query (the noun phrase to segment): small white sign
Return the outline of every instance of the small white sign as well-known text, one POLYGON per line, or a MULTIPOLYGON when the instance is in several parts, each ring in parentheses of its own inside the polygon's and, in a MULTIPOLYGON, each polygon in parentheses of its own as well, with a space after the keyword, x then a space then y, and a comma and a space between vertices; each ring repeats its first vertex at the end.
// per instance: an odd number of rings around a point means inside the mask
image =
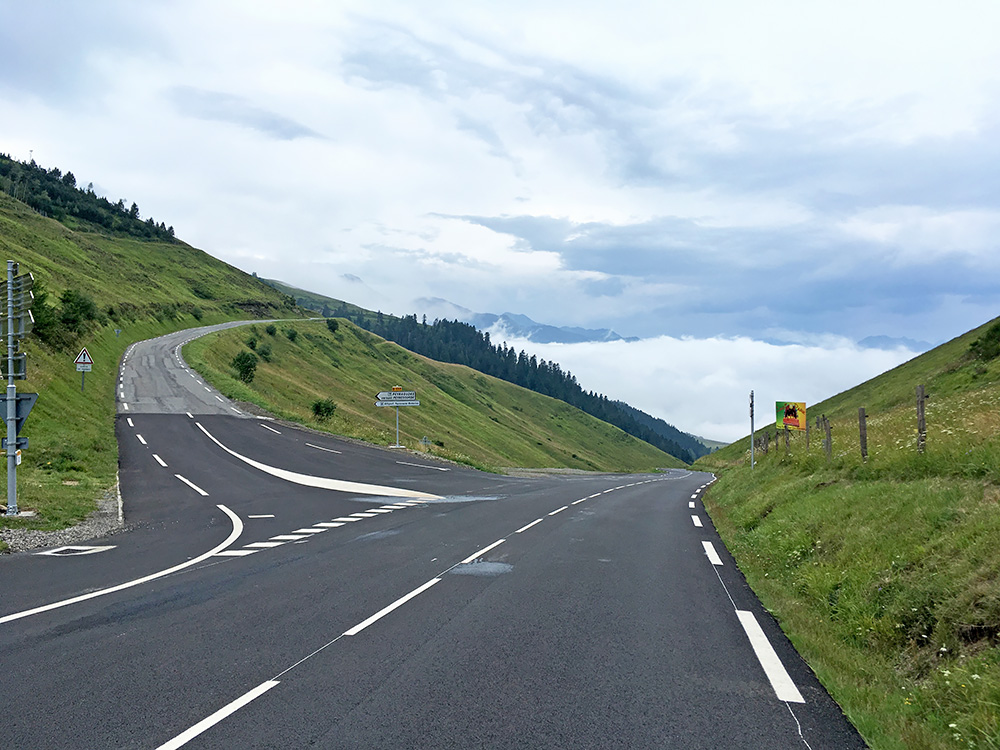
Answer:
POLYGON ((93 360, 86 347, 84 347, 74 361, 75 361, 77 371, 84 372, 90 372, 93 364, 93 360))

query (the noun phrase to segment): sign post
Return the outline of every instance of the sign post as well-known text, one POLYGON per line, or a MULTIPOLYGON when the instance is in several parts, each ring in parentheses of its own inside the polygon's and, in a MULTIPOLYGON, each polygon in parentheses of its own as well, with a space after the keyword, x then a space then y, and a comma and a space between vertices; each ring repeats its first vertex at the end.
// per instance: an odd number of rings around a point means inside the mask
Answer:
POLYGON ((755 465, 754 451, 755 447, 754 422, 754 393, 752 389, 749 398, 750 423, 751 429, 750 437, 751 439, 751 468, 753 469, 755 465))
POLYGON ((30 331, 34 321, 30 310, 33 300, 33 277, 30 273, 18 275, 19 263, 8 259, 7 263, 6 304, 7 339, 6 376, 8 380, 6 396, 6 419, 7 435, 3 442, 7 457, 7 503, 6 516, 18 515, 17 499, 16 468, 20 461, 20 448, 27 447, 27 438, 17 438, 21 428, 38 394, 17 394, 15 380, 26 378, 26 354, 17 354, 19 342, 30 331))
POLYGON ((78 355, 75 360, 76 367, 77 371, 81 372, 81 392, 83 392, 85 384, 85 374, 92 370, 93 360, 86 347, 84 347, 78 355))
POLYGON ((390 392, 383 391, 378 393, 376 397, 378 399, 375 403, 375 407, 395 407, 396 411, 396 441, 392 448, 402 448, 399 438, 399 407, 404 406, 419 406, 420 402, 416 399, 416 395, 414 391, 403 391, 401 386, 394 386, 390 392))

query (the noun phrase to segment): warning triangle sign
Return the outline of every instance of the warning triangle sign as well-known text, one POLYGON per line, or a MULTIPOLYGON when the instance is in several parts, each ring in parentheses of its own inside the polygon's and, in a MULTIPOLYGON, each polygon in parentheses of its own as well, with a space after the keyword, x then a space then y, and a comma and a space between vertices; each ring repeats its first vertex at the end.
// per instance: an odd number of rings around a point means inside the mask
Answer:
POLYGON ((86 347, 84 347, 78 355, 75 360, 75 364, 93 365, 93 360, 86 347))

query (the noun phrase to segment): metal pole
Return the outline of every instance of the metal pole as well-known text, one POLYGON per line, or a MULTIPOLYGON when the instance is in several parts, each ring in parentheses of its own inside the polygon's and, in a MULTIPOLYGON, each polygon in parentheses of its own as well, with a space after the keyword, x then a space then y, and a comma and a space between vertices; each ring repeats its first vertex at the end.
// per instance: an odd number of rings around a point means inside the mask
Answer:
POLYGON ((13 516, 18 514, 17 501, 16 466, 16 390, 14 374, 14 348, 15 344, 14 329, 14 312, 13 285, 15 261, 7 260, 7 346, 8 372, 6 425, 7 429, 7 516, 13 516))
POLYGON ((750 416, 751 432, 750 436, 751 446, 751 468, 753 469, 755 465, 754 444, 754 393, 751 389, 750 396, 750 416))
POLYGON ((399 407, 397 406, 395 407, 396 415, 396 447, 400 447, 399 434, 399 407))

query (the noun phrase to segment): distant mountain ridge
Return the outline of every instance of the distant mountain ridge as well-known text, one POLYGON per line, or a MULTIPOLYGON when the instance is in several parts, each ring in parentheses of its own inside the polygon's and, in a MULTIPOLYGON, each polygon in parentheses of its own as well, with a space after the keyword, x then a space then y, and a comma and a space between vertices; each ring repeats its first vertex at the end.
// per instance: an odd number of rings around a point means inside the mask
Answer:
POLYGON ((420 312, 431 318, 451 319, 469 323, 485 333, 489 333, 492 339, 517 338, 539 343, 574 343, 620 341, 636 341, 635 337, 627 338, 610 329, 591 329, 567 326, 554 326, 537 322, 525 315, 507 312, 498 315, 491 313, 478 313, 440 298, 421 298, 415 301, 420 312))

